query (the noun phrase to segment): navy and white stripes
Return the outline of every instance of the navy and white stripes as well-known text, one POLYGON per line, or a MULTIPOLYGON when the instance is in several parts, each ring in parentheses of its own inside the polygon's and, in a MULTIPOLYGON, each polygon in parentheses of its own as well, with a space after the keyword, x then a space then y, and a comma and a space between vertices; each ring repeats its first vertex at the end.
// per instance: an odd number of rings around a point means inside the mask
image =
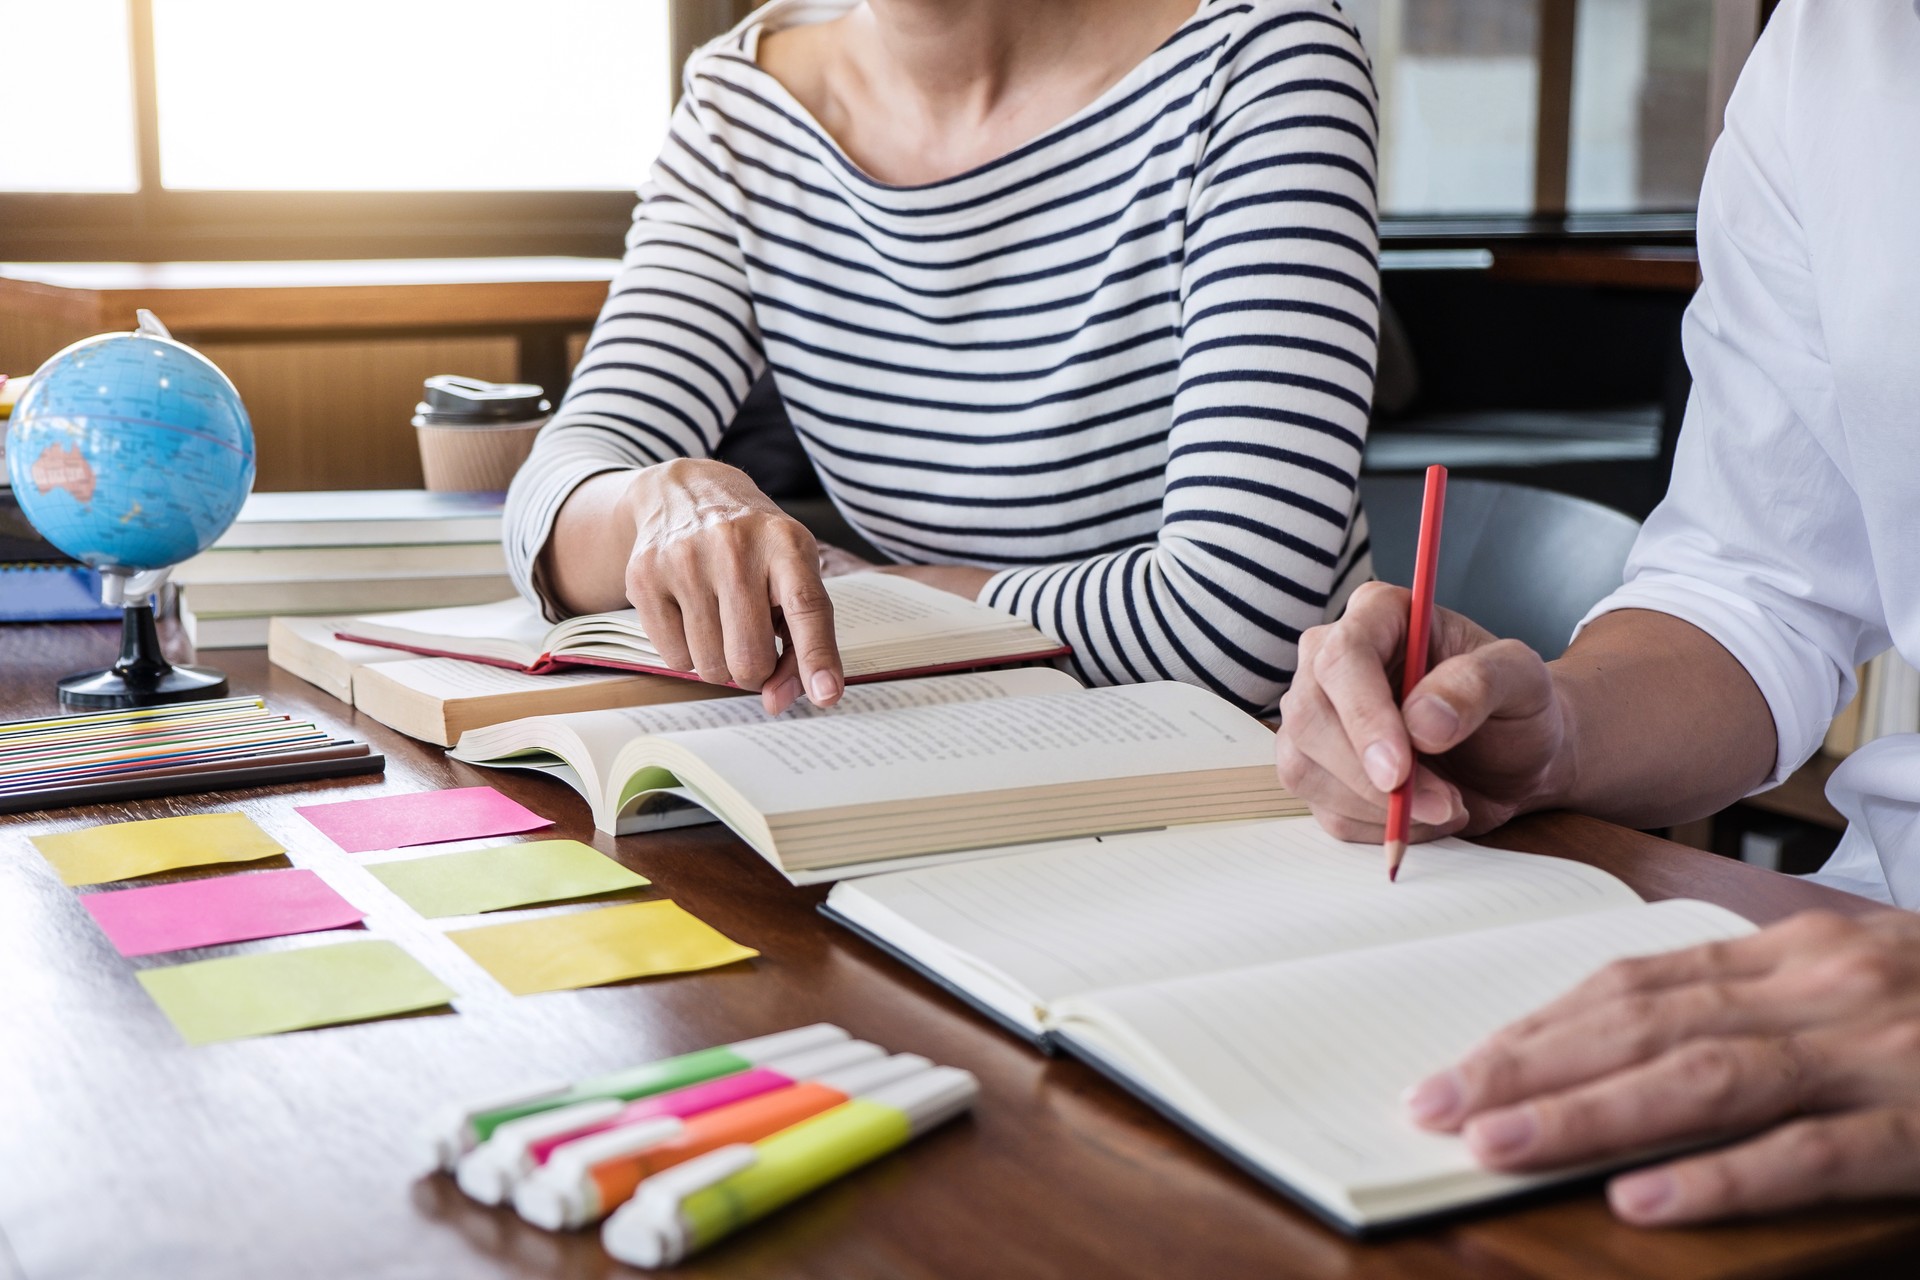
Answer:
POLYGON ((626 257, 561 410, 516 481, 509 506, 509 563, 528 592, 555 514, 573 487, 594 473, 711 452, 753 380, 768 366, 812 460, 841 512, 875 545, 906 562, 960 563, 1001 569, 980 596, 1071 644, 1084 677, 1101 683, 1173 678, 1206 685, 1252 711, 1272 708, 1291 677, 1298 634, 1333 614, 1370 569, 1355 487, 1372 391, 1378 305, 1374 91, 1353 27, 1330 0, 1210 0, 1156 52, 1088 108, 1018 150, 956 178, 903 189, 867 178, 753 59, 761 30, 837 16, 850 1, 778 0, 689 60, 685 94, 629 235, 626 257))

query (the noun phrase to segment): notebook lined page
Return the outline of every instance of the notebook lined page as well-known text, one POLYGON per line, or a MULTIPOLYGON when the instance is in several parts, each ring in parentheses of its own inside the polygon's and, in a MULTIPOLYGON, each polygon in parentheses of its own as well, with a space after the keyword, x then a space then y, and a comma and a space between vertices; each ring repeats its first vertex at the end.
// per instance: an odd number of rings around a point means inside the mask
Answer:
MULTIPOLYGON (((1381 1188, 1478 1170, 1459 1138, 1419 1130, 1406 1118, 1398 1096, 1409 1084, 1449 1064, 1490 1033, 1556 997, 1611 960, 1751 933, 1755 926, 1726 910, 1700 902, 1674 901, 1111 991, 1063 1002, 1060 1012, 1066 1031, 1118 1051, 1144 1081, 1291 1181, 1304 1169, 1349 1189, 1381 1188)), ((1512 1181, 1490 1177, 1486 1191, 1512 1181)))
POLYGON ((844 891, 865 896, 1046 1003, 1069 994, 1635 903, 1638 897, 1615 877, 1585 864, 1443 840, 1412 849, 1397 884, 1387 881, 1379 847, 1341 843, 1305 818, 1218 827, 1187 828, 1108 838, 1096 845, 1020 853, 980 862, 869 879, 844 891))

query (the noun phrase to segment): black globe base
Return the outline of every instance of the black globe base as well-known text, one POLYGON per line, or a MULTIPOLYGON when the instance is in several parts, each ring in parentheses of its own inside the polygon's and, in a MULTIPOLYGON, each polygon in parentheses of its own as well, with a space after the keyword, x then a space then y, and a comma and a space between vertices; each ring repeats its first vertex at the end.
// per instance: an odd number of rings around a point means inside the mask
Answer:
POLYGON ((152 606, 144 602, 124 608, 121 656, 112 668, 67 676, 57 683, 62 705, 92 709, 112 709, 160 705, 226 696, 229 682, 221 671, 197 666, 176 666, 167 662, 160 647, 152 606))

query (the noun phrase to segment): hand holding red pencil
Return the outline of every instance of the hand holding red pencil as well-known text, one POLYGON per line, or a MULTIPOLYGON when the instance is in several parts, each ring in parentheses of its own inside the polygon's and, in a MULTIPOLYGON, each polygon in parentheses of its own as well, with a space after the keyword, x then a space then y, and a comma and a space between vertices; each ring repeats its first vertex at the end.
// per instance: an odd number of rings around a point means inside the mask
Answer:
POLYGON ((1412 597, 1407 588, 1375 582, 1358 589, 1339 621, 1309 630, 1301 639, 1297 674, 1280 704, 1281 726, 1276 738, 1276 767, 1281 783, 1309 802, 1317 819, 1330 833, 1345 841, 1384 843, 1390 794, 1411 783, 1407 840, 1413 844, 1446 835, 1488 831, 1522 811, 1554 806, 1572 768, 1569 728, 1553 678, 1542 659, 1518 640, 1500 640, 1466 617, 1440 607, 1433 609, 1425 678, 1404 683, 1400 669, 1408 647, 1412 597))

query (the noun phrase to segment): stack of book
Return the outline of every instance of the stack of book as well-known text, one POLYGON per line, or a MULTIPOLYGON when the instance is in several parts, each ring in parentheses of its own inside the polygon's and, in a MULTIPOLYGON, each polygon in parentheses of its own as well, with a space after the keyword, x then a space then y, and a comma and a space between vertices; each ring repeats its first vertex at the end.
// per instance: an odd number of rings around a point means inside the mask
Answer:
POLYGON ((1879 738, 1895 734, 1920 732, 1920 673, 1896 651, 1888 650, 1861 667, 1858 673, 1858 691, 1853 701, 1834 719, 1824 740, 1823 753, 1839 759, 1879 738))
POLYGON ((267 644, 270 618, 349 614, 426 606, 469 605, 499 600, 512 594, 500 538, 503 495, 412 491, 257 493, 248 499, 232 527, 207 551, 177 567, 172 579, 180 588, 180 614, 197 648, 251 647, 267 644))

